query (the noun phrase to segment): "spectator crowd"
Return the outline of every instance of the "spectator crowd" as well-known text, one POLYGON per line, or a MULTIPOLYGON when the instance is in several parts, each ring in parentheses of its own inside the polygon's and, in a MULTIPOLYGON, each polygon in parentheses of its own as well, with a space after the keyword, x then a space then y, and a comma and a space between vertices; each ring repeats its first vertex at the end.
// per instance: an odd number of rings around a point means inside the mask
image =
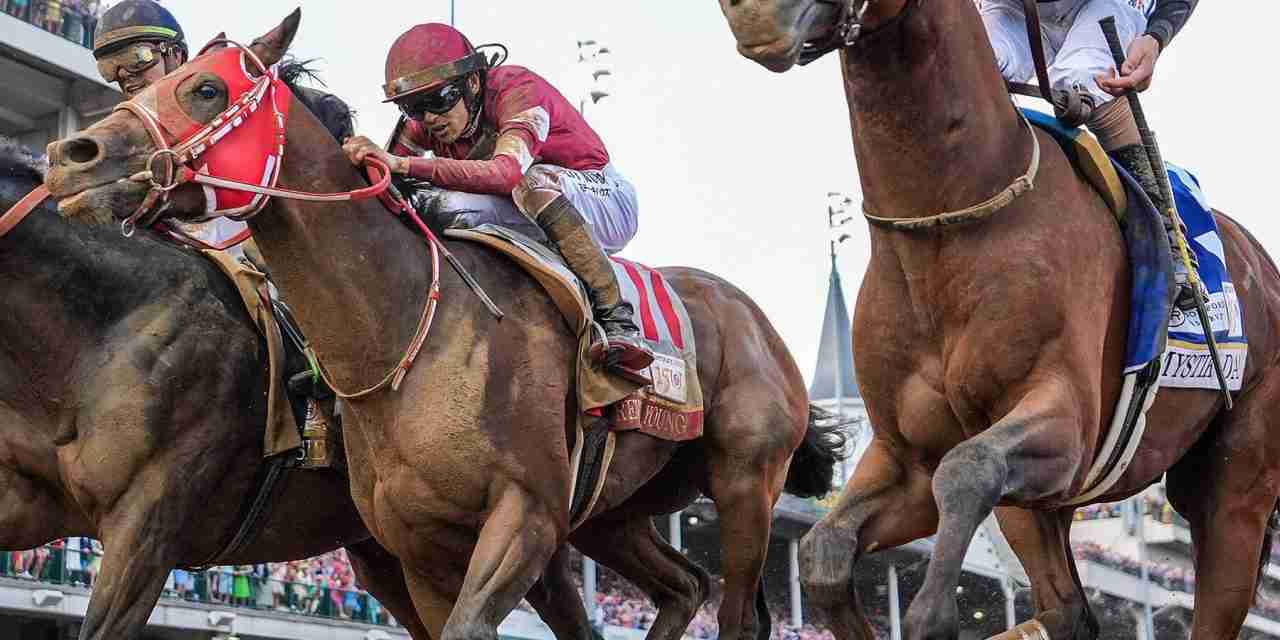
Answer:
MULTIPOLYGON (((206 603, 353 620, 371 624, 394 625, 394 621, 376 600, 356 584, 354 572, 344 550, 338 550, 317 557, 293 562, 215 567, 202 570, 175 569, 168 577, 161 596, 206 603)), ((104 550, 98 541, 85 537, 71 537, 31 550, 0 553, 0 576, 91 588, 96 581, 104 550)))
POLYGON ((0 0, 0 11, 76 43, 92 49, 94 31, 102 8, 99 0, 0 0))

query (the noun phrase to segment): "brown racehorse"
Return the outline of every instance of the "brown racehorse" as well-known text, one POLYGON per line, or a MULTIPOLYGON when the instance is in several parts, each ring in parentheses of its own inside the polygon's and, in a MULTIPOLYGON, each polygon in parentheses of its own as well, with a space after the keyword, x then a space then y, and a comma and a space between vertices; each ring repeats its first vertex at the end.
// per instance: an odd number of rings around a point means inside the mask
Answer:
MULTIPOLYGON (((153 239, 125 240, 117 231, 64 222, 47 206, 0 238, 0 293, 7 304, 0 325, 0 465, 0 550, 27 549, 60 537, 83 535, 104 539, 106 554, 79 637, 87 639, 139 638, 169 572, 174 567, 211 561, 239 525, 242 504, 256 492, 265 418, 266 351, 235 290, 207 260, 153 239)), ((221 563, 241 564, 306 558, 345 545, 360 581, 416 639, 429 639, 414 609, 397 560, 372 539, 356 511, 343 473, 305 470, 286 475, 258 532, 239 553, 216 558, 221 563)), ((563 548, 527 598, 560 638, 589 638, 592 634, 569 574, 568 555, 563 548)), ((24 149, 0 138, 0 211, 6 210, 41 181, 40 166, 24 149)))
MULTIPOLYGON (((64 536, 82 535, 102 538, 106 552, 80 633, 83 639, 139 638, 171 568, 212 560, 236 530, 244 503, 257 486, 266 416, 266 350, 235 289, 207 259, 150 238, 125 239, 112 230, 65 222, 47 205, 0 238, 0 296, 5 302, 0 331, 0 549, 27 549, 64 536)), ((350 499, 344 474, 330 471, 289 472, 257 534, 241 552, 217 561, 232 564, 300 559, 346 545, 364 585, 409 629, 426 638, 408 600, 398 563, 371 539, 350 499)), ((29 155, 10 143, 0 142, 0 211, 6 210, 42 180, 29 155)))
MULTIPOLYGON (((483 247, 455 242, 449 247, 509 313, 499 324, 451 271, 442 273, 443 293, 431 336, 401 388, 353 400, 344 406, 344 431, 353 498, 374 537, 400 559, 417 610, 435 639, 495 638, 497 625, 528 591, 565 540, 646 589, 661 609, 649 637, 678 639, 708 591, 708 575, 660 539, 650 517, 682 508, 703 492, 719 507, 726 595, 720 611, 721 635, 740 639, 769 631, 767 621, 757 620, 754 608, 769 534, 772 507, 784 487, 802 495, 822 493, 829 483, 839 439, 813 422, 801 376, 779 337, 747 295, 716 277, 691 269, 662 270, 688 307, 699 350, 698 365, 706 409, 705 437, 682 446, 637 433, 622 434, 601 497, 588 522, 570 531, 568 433, 577 412, 573 382, 576 342, 549 298, 531 277, 483 247)), ((424 244, 375 202, 308 203, 277 198, 250 223, 280 287, 339 387, 352 389, 373 383, 400 360, 426 302, 431 266, 424 244)), ((66 215, 76 216, 101 201, 137 206, 146 190, 126 180, 154 151, 140 119, 119 111, 83 133, 50 146, 56 161, 47 181, 66 215)), ((365 184, 311 115, 293 105, 288 122, 280 186, 315 192, 349 191, 365 184)), ((171 75, 182 110, 196 120, 207 123, 228 105, 226 85, 215 74, 171 75)), ((280 59, 297 31, 299 12, 254 43, 253 51, 268 64, 280 59)), ((170 214, 203 216, 199 188, 177 188, 170 214)))
MULTIPOLYGON (((858 299, 853 330, 858 378, 874 431, 873 441, 833 512, 810 532, 802 545, 803 578, 814 604, 831 611, 841 638, 871 638, 860 604, 851 600, 853 568, 860 556, 936 533, 936 545, 925 581, 905 617, 908 638, 955 638, 958 621, 955 595, 964 553, 979 523, 996 507, 1001 523, 1033 578, 1037 618, 1053 639, 1097 637, 1098 627, 1087 606, 1067 541, 1073 509, 1063 505, 1079 494, 1119 394, 1130 287, 1125 251, 1111 215, 1050 138, 1037 131, 1044 154, 1035 188, 983 222, 922 232, 871 227, 872 256, 858 299)), ((968 207, 1004 190, 1028 165, 1033 140, 1008 99, 978 12, 968 0, 720 0, 742 54, 777 72, 796 64, 806 42, 824 42, 840 27, 861 23, 861 36, 839 48, 865 209, 881 217, 918 218, 968 207)), ((1280 488, 1280 443, 1269 431, 1280 391, 1280 275, 1261 247, 1240 225, 1219 213, 1218 221, 1241 300, 1250 344, 1243 388, 1231 413, 1211 390, 1161 389, 1137 456, 1104 502, 1130 496, 1166 474, 1172 505, 1191 522, 1197 574, 1194 639, 1235 638, 1248 612, 1261 560, 1268 557, 1267 522, 1280 488)))

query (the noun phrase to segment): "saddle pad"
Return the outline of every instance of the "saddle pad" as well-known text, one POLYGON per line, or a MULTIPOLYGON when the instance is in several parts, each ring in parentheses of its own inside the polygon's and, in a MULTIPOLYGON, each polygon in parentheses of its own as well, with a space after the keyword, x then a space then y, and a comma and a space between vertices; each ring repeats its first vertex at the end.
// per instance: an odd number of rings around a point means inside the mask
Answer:
MULTIPOLYGON (((1030 109, 1022 109, 1030 121, 1056 139, 1074 165, 1089 180, 1121 222, 1132 273, 1131 314, 1124 372, 1135 373, 1157 358, 1161 358, 1160 385, 1168 387, 1218 389, 1198 315, 1183 313, 1175 309, 1166 317, 1169 267, 1163 241, 1146 222, 1162 216, 1123 168, 1110 161, 1093 136, 1082 129, 1066 127, 1052 115, 1030 109), (1144 219, 1135 221, 1129 207, 1141 207, 1144 219)), ((1179 214, 1188 228, 1187 239, 1200 264, 1200 275, 1211 295, 1208 308, 1230 390, 1240 389, 1247 351, 1240 306, 1225 263, 1225 254, 1215 220, 1196 178, 1185 170, 1168 163, 1167 168, 1179 214)))
MULTIPOLYGON (((1169 164, 1168 171, 1180 215, 1187 227, 1187 240, 1199 261, 1199 274, 1209 292, 1210 301, 1207 307, 1229 390, 1238 391, 1241 387, 1248 352, 1241 306, 1227 267, 1224 247, 1214 216, 1194 176, 1182 168, 1169 164)), ((1174 308, 1168 327, 1168 345, 1164 353, 1161 371, 1161 385, 1165 387, 1219 389, 1198 313, 1185 314, 1174 308)))
POLYGON ((580 409, 585 412, 605 411, 615 430, 639 430, 654 437, 676 441, 694 440, 702 434, 703 405, 696 364, 696 346, 688 313, 679 297, 659 272, 639 264, 618 258, 612 260, 623 297, 635 307, 637 322, 655 354, 655 361, 649 370, 655 384, 643 388, 593 366, 585 353, 593 338, 590 305, 582 285, 557 254, 545 245, 507 228, 487 224, 468 229, 445 230, 446 237, 480 243, 507 256, 537 280, 549 294, 580 341, 577 369, 577 387, 580 409))
POLYGON ((1058 143, 1075 167, 1103 199, 1122 225, 1128 205, 1127 191, 1112 162, 1095 137, 1083 129, 1066 127, 1054 115, 1023 107, 1022 111, 1033 125, 1051 135, 1058 143))
POLYGON ((287 451, 301 448, 303 444, 287 391, 283 382, 285 359, 285 349, 281 333, 272 310, 272 306, 267 293, 267 280, 265 275, 237 260, 226 252, 209 250, 200 251, 221 270, 237 288, 247 311, 267 343, 269 360, 266 427, 264 435, 264 457, 271 457, 287 451))

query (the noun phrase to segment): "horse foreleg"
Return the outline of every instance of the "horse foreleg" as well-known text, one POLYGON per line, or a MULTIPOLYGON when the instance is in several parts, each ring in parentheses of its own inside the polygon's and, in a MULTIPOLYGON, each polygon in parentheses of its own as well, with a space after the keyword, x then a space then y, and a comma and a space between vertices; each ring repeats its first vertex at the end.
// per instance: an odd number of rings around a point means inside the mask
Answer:
POLYGON ((650 516, 634 514, 618 520, 589 520, 573 532, 570 540, 584 553, 628 579, 651 597, 659 613, 646 635, 646 640, 679 640, 710 591, 710 578, 707 573, 661 539, 650 516))
POLYGON ((79 640, 116 640, 140 637, 163 588, 167 576, 177 563, 177 556, 171 542, 180 539, 175 531, 166 531, 158 523, 166 520, 149 510, 105 522, 103 527, 105 552, 80 631, 79 640))
POLYGON ((1075 510, 1070 508, 1057 511, 1033 511, 1010 507, 997 507, 995 511, 1001 530, 1026 570, 1032 585, 1032 594, 1037 614, 1035 618, 1048 632, 1050 638, 1074 640, 1095 639, 1099 634, 1099 625, 1089 608, 1069 547, 1069 530, 1075 510))
POLYGON ((371 538, 365 541, 345 547, 359 583, 376 599, 415 640, 430 640, 430 634, 418 615, 405 581, 405 577, 399 560, 371 538))
POLYGON ((497 625, 512 611, 535 583, 559 545, 555 515, 547 507, 525 489, 514 482, 507 485, 483 524, 455 604, 442 632, 441 640, 497 640, 497 625))
POLYGON ((596 637, 577 589, 571 578, 570 548, 567 544, 561 546, 551 558, 541 577, 529 591, 526 598, 542 619, 551 629, 558 640, 589 640, 596 637))
POLYGON ((894 450, 883 441, 876 438, 868 447, 834 508, 803 537, 800 546, 801 579, 810 604, 826 613, 835 636, 841 639, 873 640, 875 636, 855 590, 854 569, 861 554, 895 547, 932 534, 937 524, 937 513, 928 476, 923 471, 902 462, 894 454, 894 450))
POLYGON ((956 446, 943 457, 933 476, 933 490, 939 513, 939 523, 933 552, 924 583, 908 610, 904 622, 907 639, 957 638, 959 619, 955 596, 965 555, 977 528, 1002 498, 1033 501, 1066 494, 1080 459, 1079 445, 1072 442, 1080 433, 1081 419, 1060 404, 1060 399, 1074 397, 1070 391, 1053 385, 1045 385, 1026 397, 1010 414, 980 434, 956 446))
POLYGON ((1253 603, 1261 564, 1270 560, 1265 544, 1268 518, 1276 504, 1278 464, 1280 449, 1269 427, 1274 423, 1274 392, 1266 389, 1277 385, 1264 383, 1243 399, 1210 435, 1168 471, 1167 491, 1172 504, 1188 519, 1193 540, 1196 577, 1192 640, 1234 638, 1239 633, 1253 603))

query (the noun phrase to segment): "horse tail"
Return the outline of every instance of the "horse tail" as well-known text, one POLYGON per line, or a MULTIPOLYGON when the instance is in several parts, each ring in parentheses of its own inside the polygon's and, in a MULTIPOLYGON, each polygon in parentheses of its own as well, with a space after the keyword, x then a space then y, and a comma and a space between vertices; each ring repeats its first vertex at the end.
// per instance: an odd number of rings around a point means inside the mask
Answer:
POLYGON ((844 450, 846 442, 844 427, 854 422, 810 404, 808 422, 803 440, 793 455, 784 486, 786 491, 798 497, 820 497, 828 493, 832 488, 836 463, 845 458, 844 450))
POLYGON ((1275 533, 1280 529, 1280 501, 1278 499, 1267 522, 1255 586, 1255 604, 1260 605, 1261 603, 1257 601, 1261 594, 1261 586, 1266 573, 1266 568, 1270 562, 1275 533))

